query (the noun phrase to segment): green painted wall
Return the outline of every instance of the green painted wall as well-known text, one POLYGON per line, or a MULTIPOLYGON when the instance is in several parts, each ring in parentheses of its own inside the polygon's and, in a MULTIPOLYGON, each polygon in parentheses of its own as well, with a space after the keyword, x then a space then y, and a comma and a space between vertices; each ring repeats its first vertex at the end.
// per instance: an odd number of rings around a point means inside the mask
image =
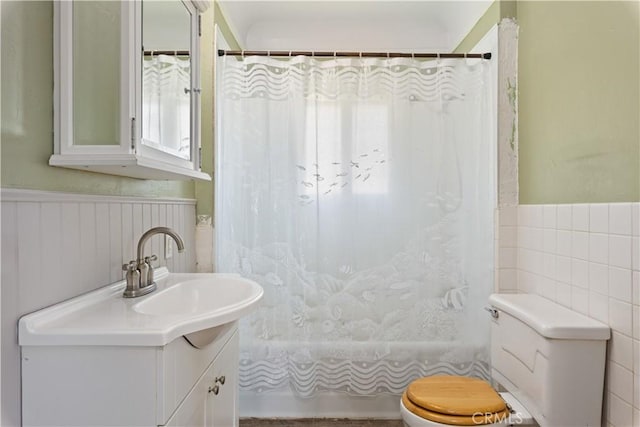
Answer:
POLYGON ((640 56, 640 3, 636 1, 548 1, 519 1, 517 13, 520 27, 519 46, 519 137, 520 203, 549 203, 640 201, 640 74, 639 70, 640 56))
POLYGON ((459 52, 468 51, 503 17, 516 17, 520 27, 518 57, 519 109, 519 172, 520 204, 640 201, 640 1, 520 1, 494 2, 455 50, 459 52))
POLYGON ((0 182, 3 187, 108 195, 194 198, 194 183, 190 181, 153 181, 133 179, 48 166, 48 160, 53 150, 53 3, 49 1, 1 1, 1 51, 2 55, 1 74, 1 121, 2 125, 1 146, 1 167, 0 182))
MULTIPOLYGON (((225 38, 231 45, 232 49, 240 49, 238 42, 232 33, 217 3, 202 16, 203 28, 201 43, 201 57, 202 65, 201 70, 202 92, 202 170, 214 177, 214 137, 215 133, 214 86, 214 70, 216 54, 214 44, 214 26, 218 25, 225 38)), ((197 214, 213 216, 214 188, 214 182, 197 182, 195 189, 197 201, 197 214)))

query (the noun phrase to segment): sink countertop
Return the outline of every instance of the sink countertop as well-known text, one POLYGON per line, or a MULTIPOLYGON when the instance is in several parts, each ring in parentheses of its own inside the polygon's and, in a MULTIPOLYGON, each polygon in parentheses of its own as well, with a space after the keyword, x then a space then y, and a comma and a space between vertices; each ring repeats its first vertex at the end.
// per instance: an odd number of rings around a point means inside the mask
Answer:
POLYGON ((180 336, 201 330, 218 326, 236 320, 254 310, 262 297, 263 291, 259 284, 234 274, 204 273, 169 273, 166 268, 158 268, 155 275, 158 289, 150 294, 136 298, 123 298, 122 294, 126 285, 125 281, 106 286, 22 317, 19 322, 19 346, 77 346, 81 345, 96 346, 164 346, 180 336), (242 292, 233 302, 217 306, 213 305, 208 309, 200 309, 194 312, 176 310, 167 314, 148 314, 137 310, 137 306, 160 295, 179 283, 182 287, 189 286, 189 281, 199 281, 204 280, 217 280, 226 285, 238 289, 243 282, 242 292))

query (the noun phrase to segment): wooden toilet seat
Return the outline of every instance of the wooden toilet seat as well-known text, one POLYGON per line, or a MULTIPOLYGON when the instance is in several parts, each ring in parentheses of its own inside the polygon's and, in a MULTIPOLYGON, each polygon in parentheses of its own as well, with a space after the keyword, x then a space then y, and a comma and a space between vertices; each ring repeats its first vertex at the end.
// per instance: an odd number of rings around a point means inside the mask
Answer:
POLYGON ((421 378, 412 382, 405 391, 402 397, 403 403, 407 410, 425 419, 443 424, 456 425, 479 425, 495 423, 508 417, 509 411, 506 404, 499 394, 486 382, 481 379, 457 376, 447 376, 443 375, 421 378))

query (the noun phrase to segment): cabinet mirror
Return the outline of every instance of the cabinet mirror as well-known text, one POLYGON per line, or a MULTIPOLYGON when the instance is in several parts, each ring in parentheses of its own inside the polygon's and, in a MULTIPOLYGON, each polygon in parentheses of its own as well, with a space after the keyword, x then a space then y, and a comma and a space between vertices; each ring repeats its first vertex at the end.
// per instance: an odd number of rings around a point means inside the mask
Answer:
POLYGON ((142 143, 148 146, 186 160, 191 160, 191 95, 193 86, 191 68, 191 32, 192 12, 181 0, 143 0, 142 5, 142 46, 143 50, 142 61, 142 143))
POLYGON ((121 117, 120 117, 122 97, 120 91, 121 78, 119 73, 121 65, 121 7, 118 2, 108 1, 82 1, 73 3, 72 11, 73 15, 73 67, 71 71, 73 89, 73 123, 72 128, 73 144, 83 146, 97 145, 118 146, 121 137, 120 128, 121 117))

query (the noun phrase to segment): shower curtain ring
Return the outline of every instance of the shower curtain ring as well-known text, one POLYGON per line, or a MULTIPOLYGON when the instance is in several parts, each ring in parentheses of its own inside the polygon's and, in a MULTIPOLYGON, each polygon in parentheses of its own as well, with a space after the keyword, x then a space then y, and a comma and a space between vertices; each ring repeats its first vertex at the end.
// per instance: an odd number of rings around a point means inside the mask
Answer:
POLYGON ((241 56, 244 61, 245 55, 245 50, 243 49, 241 53, 241 56))
POLYGON ((267 50, 267 56, 270 57, 271 57, 271 51, 269 50, 267 50))
POLYGON ((289 58, 293 57, 292 56, 292 51, 289 51, 289 58))

